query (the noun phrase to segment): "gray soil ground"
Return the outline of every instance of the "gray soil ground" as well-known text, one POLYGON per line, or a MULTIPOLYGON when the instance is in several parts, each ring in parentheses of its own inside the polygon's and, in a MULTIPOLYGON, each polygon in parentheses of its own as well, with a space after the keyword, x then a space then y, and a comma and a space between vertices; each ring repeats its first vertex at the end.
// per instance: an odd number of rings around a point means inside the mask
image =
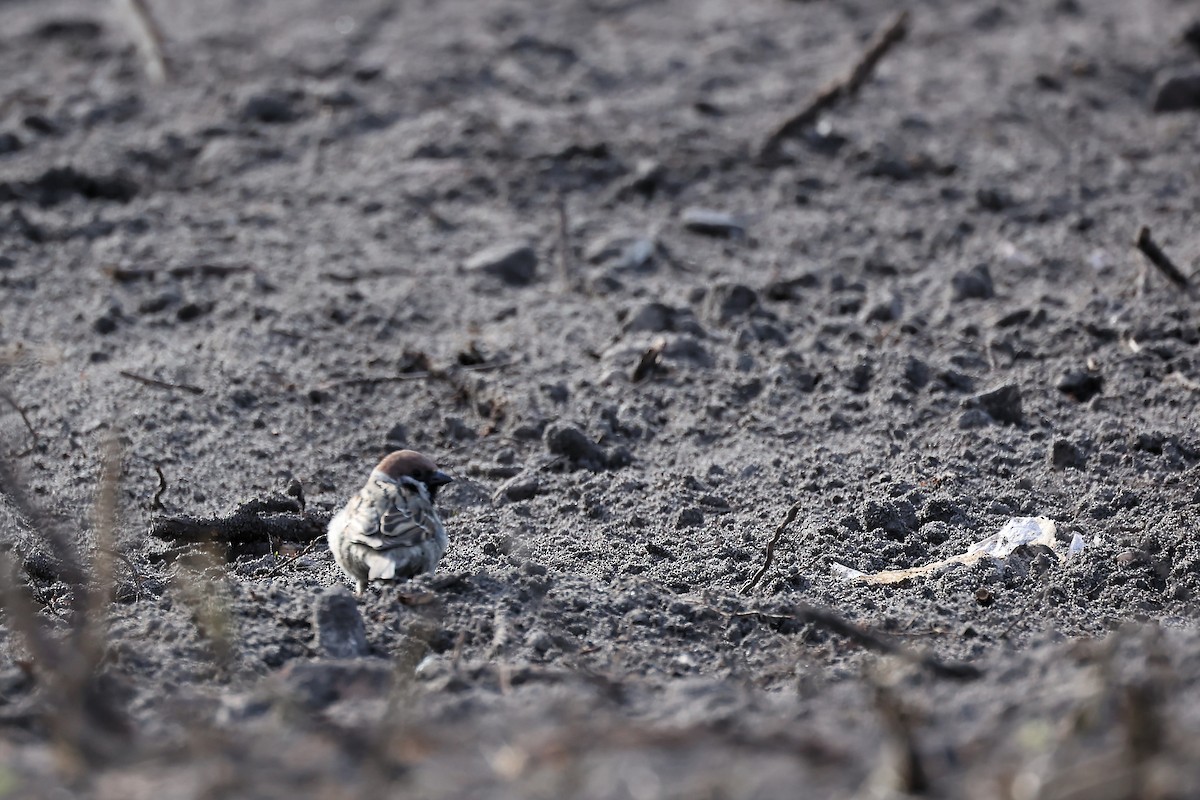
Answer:
POLYGON ((242 797, 780 797, 1179 798, 1200 796, 1200 512, 1200 332, 1196 298, 1151 266, 1131 244, 1142 224, 1187 276, 1200 261, 1200 15, 1184 0, 933 1, 913 4, 907 32, 858 91, 767 154, 763 140, 828 82, 845 75, 896 9, 882 0, 545 0, 149 1, 165 34, 169 81, 151 83, 122 3, 4 0, 0 11, 0 478, 0 523, 10 564, 0 636, 0 797, 193 798, 242 797), (452 543, 438 573, 352 601, 319 533, 384 452, 404 446, 424 451, 458 479, 438 498, 452 543), (844 581, 832 560, 865 572, 918 566, 959 553, 1019 515, 1053 519, 1059 542, 885 586, 844 581), (840 618, 902 648, 899 654, 837 625, 840 618), (947 677, 933 661, 971 664, 979 673, 947 677), (93 585, 77 578, 64 539, 77 549, 93 585), (795 506, 760 579, 769 540, 795 506))

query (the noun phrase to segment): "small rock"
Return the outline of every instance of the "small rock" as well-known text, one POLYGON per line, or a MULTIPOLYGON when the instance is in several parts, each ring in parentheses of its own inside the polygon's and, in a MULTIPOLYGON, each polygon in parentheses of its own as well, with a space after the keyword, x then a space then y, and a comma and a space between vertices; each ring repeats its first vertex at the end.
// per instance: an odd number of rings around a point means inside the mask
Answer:
POLYGON ((988 299, 994 296, 994 287, 987 264, 979 264, 970 269, 956 272, 951 278, 951 298, 955 303, 967 299, 988 299))
POLYGON ((1200 18, 1196 18, 1185 30, 1183 36, 1183 40, 1188 44, 1200 55, 1200 18))
POLYGON ((867 500, 863 505, 861 514, 863 526, 867 531, 883 531, 888 538, 902 540, 918 527, 917 515, 913 504, 906 500, 885 501, 867 500))
POLYGON ((511 285, 526 285, 532 282, 536 276, 538 260, 535 250, 528 244, 501 243, 487 248, 471 256, 464 264, 469 272, 487 274, 498 278, 511 285))
POLYGON ((698 527, 702 525, 704 520, 704 516, 702 510, 696 507, 692 507, 681 510, 678 514, 675 521, 675 528, 680 529, 691 527, 698 527))
POLYGON ((1057 384, 1057 388, 1062 392, 1078 402, 1087 402, 1097 395, 1102 391, 1104 382, 1101 375, 1088 371, 1073 371, 1065 374, 1057 384))
POLYGON ((17 135, 11 132, 2 132, 0 135, 0 155, 4 155, 16 152, 22 149, 23 143, 17 135))
POLYGON ((889 298, 880 300, 868 308, 865 314, 866 322, 894 322, 902 317, 903 306, 901 298, 897 295, 893 295, 889 298))
POLYGON ((737 238, 745 235, 745 224, 733 215, 715 210, 696 207, 691 207, 684 209, 681 216, 684 227, 688 230, 710 236, 730 238, 737 238))
POLYGON ((1002 423, 1015 425, 1020 424, 1023 420, 1020 388, 1015 384, 1008 384, 989 390, 968 399, 964 404, 972 408, 979 408, 994 420, 1002 423))
POLYGON ((1009 208, 1015 204, 1013 197, 1006 189, 995 187, 986 187, 976 190, 976 201, 981 209, 992 212, 999 212, 1009 208))
POLYGON ((364 624, 355 600, 345 586, 335 586, 318 595, 314 616, 314 624, 319 648, 327 656, 337 659, 357 658, 368 654, 370 650, 366 637, 364 624))
POLYGON ((408 442, 408 433, 404 423, 397 423, 385 433, 385 442, 393 449, 403 449, 403 445, 408 442))
POLYGON ((625 332, 660 332, 671 331, 675 329, 675 318, 681 313, 679 310, 658 302, 649 302, 632 312, 626 319, 624 326, 625 332))
POLYGON ((301 116, 298 105, 303 95, 296 91, 277 88, 259 90, 245 97, 240 104, 239 115, 243 121, 276 124, 293 122, 301 116))
POLYGON ((652 239, 646 238, 617 237, 596 242, 585 252, 585 258, 592 264, 606 264, 616 271, 637 271, 648 267, 658 248, 657 243, 652 239))
POLYGON ((929 383, 930 377, 930 369, 924 362, 914 356, 909 356, 905 364, 903 375, 906 385, 913 390, 918 390, 923 388, 929 383))
POLYGON ((540 489, 540 481, 537 475, 533 473, 523 473, 515 476, 506 481, 499 487, 494 496, 496 500, 504 499, 513 502, 520 502, 531 499, 537 495, 540 489))
POLYGON ((554 640, 546 631, 540 628, 534 628, 527 633, 525 639, 525 645, 538 654, 544 654, 554 648, 554 640))
POLYGON ((1184 71, 1168 71, 1157 78, 1153 91, 1152 110, 1157 113, 1164 113, 1195 110, 1200 110, 1200 70, 1184 71))
POLYGON ((1056 439, 1053 443, 1049 453, 1049 460, 1052 467, 1056 469, 1064 469, 1068 468, 1083 469, 1086 463, 1086 454, 1082 448, 1065 439, 1056 439))
POLYGON ((572 466, 598 470, 604 467, 607 461, 605 451, 579 427, 569 423, 554 423, 547 427, 543 436, 544 445, 551 454, 565 456, 572 466))
POLYGON ((106 335, 112 333, 118 329, 118 318, 110 314, 106 314, 94 320, 93 325, 93 329, 97 334, 106 335))
POLYGON ((704 302, 704 312, 706 317, 724 325, 735 318, 746 316, 760 307, 757 292, 745 285, 726 283, 714 286, 706 295, 704 302))

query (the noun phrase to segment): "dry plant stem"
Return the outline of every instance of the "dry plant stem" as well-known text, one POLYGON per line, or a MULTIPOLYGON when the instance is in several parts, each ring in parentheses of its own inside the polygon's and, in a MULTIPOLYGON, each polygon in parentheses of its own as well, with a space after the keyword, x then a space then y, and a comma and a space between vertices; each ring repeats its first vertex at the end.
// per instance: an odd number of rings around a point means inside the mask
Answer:
POLYGON ((148 386, 169 390, 177 390, 184 391, 191 394, 198 395, 204 394, 205 389, 193 385, 172 383, 139 375, 122 369, 118 374, 126 378, 148 386))
POLYGON ((981 670, 973 665, 955 662, 944 662, 929 654, 911 650, 875 632, 852 623, 830 610, 806 605, 797 605, 793 612, 795 618, 819 625, 833 632, 852 640, 869 649, 889 655, 894 655, 925 668, 942 677, 964 680, 976 679, 982 675, 981 670))
MULTIPOLYGON (((450 380, 450 370, 437 369, 433 370, 405 373, 399 375, 370 377, 357 377, 331 380, 320 384, 317 388, 321 390, 326 390, 343 386, 373 385, 421 380, 450 380)), ((513 361, 499 361, 490 363, 469 365, 458 367, 461 371, 474 372, 492 371, 505 368, 511 365, 513 361)))
POLYGON ((96 549, 92 564, 91 577, 94 587, 88 594, 88 605, 87 618, 93 623, 82 626, 80 648, 86 660, 99 664, 103 648, 103 626, 98 622, 104 619, 109 596, 114 582, 113 553, 115 548, 116 528, 116 507, 122 457, 121 449, 116 436, 112 434, 104 444, 100 479, 93 512, 93 523, 96 549))
POLYGON ((1139 230, 1135 242, 1137 249, 1145 255, 1149 262, 1161 272, 1176 286, 1186 292, 1190 290, 1190 281, 1153 240, 1148 226, 1142 225, 1139 230))
POLYGON ((893 46, 904 38, 908 30, 909 15, 907 11, 900 11, 888 24, 874 35, 852 68, 844 77, 827 85, 816 94, 803 109, 789 117, 777 126, 764 141, 760 149, 761 156, 768 159, 776 153, 780 144, 816 122, 820 115, 844 100, 854 96, 872 73, 879 62, 893 46))
POLYGON ((5 392, 0 392, 0 398, 4 399, 20 416, 31 436, 32 442, 29 448, 13 455, 16 457, 22 457, 31 453, 40 445, 40 438, 36 430, 33 426, 24 408, 19 405, 12 396, 5 392))
POLYGON ((801 502, 797 501, 789 509, 785 518, 777 527, 767 545, 763 564, 740 590, 743 594, 748 593, 757 586, 773 563, 775 551, 784 533, 796 518, 801 508, 801 502))
POLYGON ((139 52, 144 60, 147 77, 152 83, 159 84, 165 83, 169 77, 169 69, 164 53, 164 37, 145 0, 117 0, 118 9, 129 26, 139 52))
POLYGON ((566 197, 560 193, 557 198, 557 217, 559 244, 558 261, 559 272, 563 287, 568 290, 572 288, 570 256, 569 227, 567 204, 566 197))
POLYGON ((891 761, 878 773, 883 783, 882 789, 899 792, 906 796, 925 794, 931 788, 928 773, 924 766, 913 731, 909 712, 888 686, 878 679, 870 679, 874 693, 873 701, 887 735, 886 749, 891 750, 884 762, 891 761))
POLYGON ((156 511, 164 510, 164 506, 161 500, 168 488, 167 482, 163 471, 160 464, 153 465, 159 481, 158 486, 153 496, 151 503, 151 510, 156 511))

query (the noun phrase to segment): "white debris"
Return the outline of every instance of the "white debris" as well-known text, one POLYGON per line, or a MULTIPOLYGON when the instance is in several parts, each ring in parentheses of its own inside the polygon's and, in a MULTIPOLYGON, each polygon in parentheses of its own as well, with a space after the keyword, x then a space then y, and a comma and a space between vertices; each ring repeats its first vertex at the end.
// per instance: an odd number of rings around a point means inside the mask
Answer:
POLYGON ((986 557, 1001 560, 1005 558, 1020 546, 1042 545, 1052 550, 1061 562, 1082 551, 1085 545, 1081 536, 1076 532, 1065 555, 1061 553, 1056 540, 1056 528, 1053 521, 1040 517, 1017 517, 1011 519, 996 533, 970 546, 966 552, 918 567, 872 573, 864 573, 837 562, 831 562, 832 572, 843 580, 877 584, 897 583, 912 578, 927 575, 952 564, 973 564, 986 557))

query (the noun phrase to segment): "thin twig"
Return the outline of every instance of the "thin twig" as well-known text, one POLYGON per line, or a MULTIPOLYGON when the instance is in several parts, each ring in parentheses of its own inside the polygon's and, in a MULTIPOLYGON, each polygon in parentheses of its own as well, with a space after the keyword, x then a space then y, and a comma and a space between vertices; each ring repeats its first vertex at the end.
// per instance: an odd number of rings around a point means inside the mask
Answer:
POLYGON ((1135 242, 1137 249, 1144 254, 1151 264, 1161 271, 1170 281, 1185 292, 1190 290, 1190 281, 1153 240, 1148 226, 1142 225, 1139 230, 1135 242))
POLYGON ((323 537, 312 540, 300 551, 293 556, 282 562, 261 577, 264 578, 273 578, 280 574, 281 572, 295 563, 301 558, 311 554, 316 548, 320 544, 326 541, 323 537))
POLYGON ((169 69, 167 60, 164 54, 164 37, 161 29, 144 0, 118 0, 117 6, 125 12, 124 16, 129 25, 137 47, 144 60, 147 77, 152 83, 161 84, 169 79, 169 69))
POLYGON ((152 387, 170 390, 181 390, 196 395, 204 394, 205 390, 197 386, 186 384, 173 383, 143 376, 124 370, 118 371, 121 376, 152 387))
POLYGON ((33 426, 25 410, 17 403, 13 397, 6 392, 0 392, 0 397, 7 401, 20 416, 24 423, 32 438, 32 442, 29 448, 13 455, 16 457, 22 457, 28 455, 37 449, 40 443, 40 438, 36 430, 33 426))
MULTIPOLYGON (((418 371, 389 376, 357 377, 330 380, 321 384, 316 388, 323 390, 346 386, 357 386, 374 385, 431 379, 435 380, 446 379, 451 370, 434 369, 430 370, 418 371)), ((511 360, 459 366, 454 369, 470 372, 479 372, 495 370, 506 368, 512 364, 511 360)))
POLYGON ((883 28, 874 35, 850 71, 840 79, 829 84, 819 91, 804 108, 786 119, 776 127, 764 141, 760 149, 760 157, 769 161, 777 152, 780 144, 816 122, 820 115, 842 101, 855 95, 870 76, 881 59, 893 46, 904 38, 907 32, 909 17, 908 11, 901 11, 883 28))
POLYGON ((930 654, 912 650, 873 631, 850 622, 828 609, 805 605, 797 605, 794 610, 796 618, 819 625, 873 650, 898 657, 923 667, 943 677, 959 679, 974 679, 983 675, 980 669, 972 665, 958 662, 944 662, 930 654))
POLYGON ((797 501, 789 509, 785 518, 777 527, 771 539, 767 545, 763 564, 741 589, 742 594, 750 592, 764 576, 773 562, 775 550, 784 533, 796 518, 801 508, 801 501, 797 501))
POLYGON ((560 193, 557 198, 557 217, 559 242, 558 265, 561 280, 564 288, 568 289, 572 288, 570 256, 569 227, 567 203, 565 195, 560 193))
POLYGON ((161 500, 168 488, 167 482, 163 471, 161 467, 158 463, 154 463, 153 466, 157 475, 159 483, 151 502, 151 510, 156 511, 164 510, 164 506, 161 500))

